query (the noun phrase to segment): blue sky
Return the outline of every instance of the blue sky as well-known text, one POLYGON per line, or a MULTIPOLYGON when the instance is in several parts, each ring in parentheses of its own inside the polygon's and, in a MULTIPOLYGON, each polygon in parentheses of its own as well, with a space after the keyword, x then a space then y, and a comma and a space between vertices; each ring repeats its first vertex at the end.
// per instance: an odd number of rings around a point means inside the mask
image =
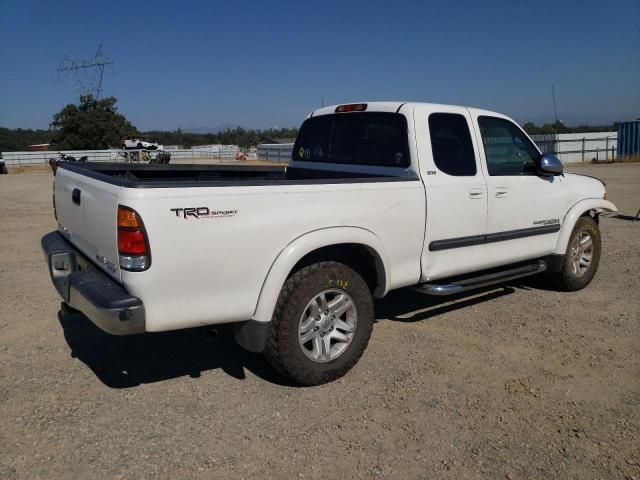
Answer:
POLYGON ((118 97, 120 110, 140 129, 177 129, 233 123, 247 127, 298 126, 308 112, 320 105, 322 96, 328 104, 362 100, 412 100, 471 105, 501 111, 521 121, 545 121, 552 117, 551 84, 555 85, 560 118, 570 125, 578 122, 601 123, 640 117, 640 0, 566 2, 562 1, 506 2, 346 1, 299 2, 188 1, 174 2, 66 1, 0 0, 0 126, 46 129, 54 112, 76 99, 71 81, 54 72, 64 54, 79 59, 92 57, 101 42, 105 53, 115 61, 114 71, 105 70, 104 95, 118 97))

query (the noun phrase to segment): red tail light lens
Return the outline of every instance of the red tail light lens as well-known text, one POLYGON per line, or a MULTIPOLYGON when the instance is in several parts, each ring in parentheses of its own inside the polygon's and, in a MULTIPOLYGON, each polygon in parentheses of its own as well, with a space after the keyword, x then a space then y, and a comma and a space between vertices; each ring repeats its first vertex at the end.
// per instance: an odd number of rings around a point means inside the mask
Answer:
POLYGON ((148 254, 145 234, 141 231, 118 230, 118 249, 120 254, 129 255, 143 255, 148 254))
POLYGON ((336 113, 344 113, 357 111, 356 112, 366 111, 367 107, 367 103, 360 103, 356 104, 347 104, 338 106, 335 110, 336 113))
POLYGON ((150 265, 150 252, 148 239, 144 224, 139 214, 134 210, 128 207, 119 206, 117 214, 117 239, 120 267, 125 270, 132 271, 142 271, 148 269, 150 265))

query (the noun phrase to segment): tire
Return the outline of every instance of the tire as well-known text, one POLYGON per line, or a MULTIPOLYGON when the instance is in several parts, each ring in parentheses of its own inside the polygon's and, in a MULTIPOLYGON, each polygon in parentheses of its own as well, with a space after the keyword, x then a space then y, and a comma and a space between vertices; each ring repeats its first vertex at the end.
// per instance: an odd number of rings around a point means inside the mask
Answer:
POLYGON ((552 274, 549 278, 554 285, 563 291, 577 291, 586 287, 592 280, 597 270, 601 254, 601 237, 598 225, 592 217, 584 216, 577 221, 571 234, 561 269, 556 273, 552 274))
POLYGON ((170 160, 171 156, 168 152, 165 152, 161 151, 157 153, 156 158, 156 163, 164 164, 168 164, 170 160))
POLYGON ((286 281, 280 293, 267 335, 264 355, 274 368, 295 382, 302 385, 317 385, 333 381, 343 376, 357 363, 367 346, 373 327, 373 301, 371 293, 364 279, 350 267, 338 262, 329 261, 312 264, 298 271, 286 281), (319 311, 322 296, 327 302, 327 310, 319 311), (314 337, 304 344, 300 343, 308 336, 314 337), (329 350, 324 347, 328 342, 329 350))

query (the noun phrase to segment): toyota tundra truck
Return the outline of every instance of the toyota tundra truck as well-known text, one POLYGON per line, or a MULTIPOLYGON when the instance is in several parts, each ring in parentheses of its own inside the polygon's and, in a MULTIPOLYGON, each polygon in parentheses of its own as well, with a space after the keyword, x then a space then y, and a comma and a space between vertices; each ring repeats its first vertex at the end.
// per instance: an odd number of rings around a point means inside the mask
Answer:
POLYGON ((312 112, 302 124, 288 166, 140 165, 109 163, 60 163, 54 178, 54 209, 59 228, 43 237, 42 244, 52 281, 66 307, 79 310, 104 331, 117 335, 138 334, 233 322, 235 339, 243 348, 263 354, 275 368, 299 384, 314 385, 331 381, 347 373, 361 357, 372 333, 375 299, 406 286, 426 295, 448 295, 541 273, 558 288, 574 292, 587 286, 595 275, 601 255, 599 213, 616 211, 600 179, 565 173, 559 159, 542 153, 517 123, 501 114, 474 108, 421 103, 372 102, 325 107, 312 112))

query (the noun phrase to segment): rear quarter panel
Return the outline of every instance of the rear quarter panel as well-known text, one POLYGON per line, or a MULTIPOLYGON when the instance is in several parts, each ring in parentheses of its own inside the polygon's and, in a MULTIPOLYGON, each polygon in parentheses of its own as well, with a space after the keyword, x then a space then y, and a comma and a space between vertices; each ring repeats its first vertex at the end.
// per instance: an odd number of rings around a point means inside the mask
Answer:
POLYGON ((302 185, 286 185, 140 189, 122 189, 120 203, 135 209, 142 217, 148 231, 152 260, 150 269, 144 272, 122 272, 122 279, 128 291, 142 299, 145 305, 148 331, 157 331, 250 319, 254 313, 263 283, 274 261, 291 241, 311 231, 335 226, 354 226, 372 231, 385 246, 390 265, 389 278, 390 288, 416 283, 420 276, 419 258, 423 243, 425 206, 422 183, 418 180, 394 182, 302 185), (206 218, 178 215, 171 209, 200 207, 221 211, 235 211, 235 214, 206 218))

